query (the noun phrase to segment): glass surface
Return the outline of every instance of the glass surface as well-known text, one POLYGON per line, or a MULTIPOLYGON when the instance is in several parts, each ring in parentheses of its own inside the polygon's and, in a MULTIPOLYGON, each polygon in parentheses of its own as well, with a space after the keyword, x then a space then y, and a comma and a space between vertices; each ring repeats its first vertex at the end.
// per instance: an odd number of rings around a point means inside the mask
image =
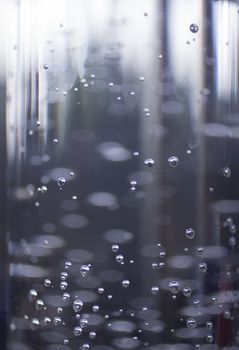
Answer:
POLYGON ((238 148, 239 144, 238 73, 238 1, 214 0, 3 0, 0 42, 1 65, 0 74, 1 128, 1 178, 0 197, 6 199, 1 201, 1 298, 3 302, 0 308, 3 350, 123 350, 138 349, 161 350, 234 350, 239 349, 238 317, 239 313, 239 270, 238 261, 239 186, 238 148))

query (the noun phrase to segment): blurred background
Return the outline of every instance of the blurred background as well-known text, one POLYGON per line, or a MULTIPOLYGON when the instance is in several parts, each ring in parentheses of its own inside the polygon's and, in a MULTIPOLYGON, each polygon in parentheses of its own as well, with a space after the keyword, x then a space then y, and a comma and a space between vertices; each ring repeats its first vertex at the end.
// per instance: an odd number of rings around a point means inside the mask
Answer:
POLYGON ((239 349, 238 317, 239 313, 239 257, 238 253, 239 187, 238 149, 239 143, 238 74, 238 1, 216 0, 1 0, 0 54, 1 150, 0 222, 2 237, 0 248, 1 270, 0 306, 1 350, 107 350, 116 349, 183 350, 234 350, 239 349))

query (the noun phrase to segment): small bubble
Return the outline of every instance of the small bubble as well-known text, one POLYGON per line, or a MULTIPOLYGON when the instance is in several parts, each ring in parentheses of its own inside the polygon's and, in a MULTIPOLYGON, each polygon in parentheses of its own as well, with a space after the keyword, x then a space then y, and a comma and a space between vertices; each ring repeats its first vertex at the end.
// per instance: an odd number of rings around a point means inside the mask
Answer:
POLYGON ((84 343, 81 347, 80 345, 80 350, 87 350, 91 347, 90 346, 88 343, 84 343))
POLYGON ((59 187, 61 187, 65 185, 66 181, 67 180, 63 177, 59 177, 57 182, 59 187))
POLYGON ((58 143, 58 139, 54 138, 53 141, 54 144, 57 144, 58 143))
POLYGON ((136 157, 140 156, 139 155, 139 152, 135 151, 137 152, 133 152, 133 156, 136 157))
POLYGON ((197 247, 197 250, 199 254, 202 254, 204 250, 204 247, 200 246, 201 247, 197 247))
POLYGON ((117 263, 119 263, 123 262, 124 258, 125 257, 121 254, 117 255, 115 258, 117 263))
POLYGON ((92 310, 92 311, 96 313, 97 312, 99 311, 99 306, 97 305, 93 305, 92 310))
POLYGON ((236 238, 233 236, 231 236, 228 241, 228 244, 233 247, 234 246, 236 245, 236 238))
POLYGON ((145 158, 144 164, 148 167, 153 167, 153 166, 155 162, 152 158, 147 158, 146 160, 145 158))
POLYGON ((159 287, 157 286, 152 286, 151 291, 151 293, 155 295, 159 294, 159 287))
POLYGON ((48 189, 47 190, 47 186, 44 185, 38 188, 38 192, 42 192, 40 193, 45 194, 46 193, 48 189))
POLYGON ((65 281, 68 277, 68 273, 64 271, 62 272, 61 273, 60 277, 62 281, 65 281))
POLYGON ((66 290, 68 286, 68 283, 65 281, 61 281, 60 285, 60 289, 62 290, 66 290))
POLYGON ((140 78, 139 76, 139 81, 141 81, 141 82, 145 80, 145 79, 142 75, 140 78))
POLYGON ((206 328, 210 330, 214 329, 213 328, 213 323, 211 321, 207 321, 206 324, 206 328))
POLYGON ((128 280, 124 280, 122 281, 122 285, 124 288, 128 288, 130 284, 130 281, 128 280))
POLYGON ((83 318, 80 320, 80 325, 82 329, 86 327, 87 327, 88 323, 88 320, 83 318))
POLYGON ((98 290, 98 294, 103 294, 104 292, 104 288, 103 287, 99 287, 98 290))
POLYGON ((190 297, 192 293, 192 289, 189 287, 184 287, 183 290, 183 295, 186 297, 190 297))
POLYGON ((214 339, 213 335, 210 334, 206 336, 206 340, 208 343, 212 343, 214 339))
POLYGON ((66 345, 70 342, 69 341, 68 339, 64 339, 63 343, 66 345))
POLYGON ((198 267, 200 272, 205 273, 207 272, 207 264, 204 262, 200 262, 202 263, 199 263, 198 267))
POLYGON ((69 269, 72 265, 73 264, 69 261, 66 261, 65 264, 65 269, 69 269))
POLYGON ((83 307, 83 303, 82 300, 78 299, 76 300, 74 300, 73 305, 73 309, 75 313, 76 311, 76 313, 81 311, 83 307))
POLYGON ((54 316, 53 322, 55 326, 59 326, 61 323, 61 318, 57 316, 55 318, 54 316))
POLYGON ((44 64, 44 68, 46 71, 49 67, 48 64, 44 64))
POLYGON ((95 339, 96 337, 96 332, 92 331, 89 333, 89 338, 91 339, 95 339))
POLYGON ((33 301, 36 300, 36 299, 38 295, 35 289, 32 289, 30 290, 28 296, 29 294, 29 301, 33 301))
POLYGON ((168 162, 171 167, 177 167, 179 163, 179 161, 178 157, 174 156, 172 156, 168 158, 168 162))
POLYGON ((37 318, 33 318, 31 321, 31 327, 33 330, 37 328, 38 326, 39 328, 40 323, 38 319, 37 318))
POLYGON ((38 128, 41 124, 39 120, 38 119, 36 123, 36 124, 38 128))
POLYGON ((117 252, 119 249, 119 245, 117 244, 113 244, 112 247, 112 252, 117 252))
POLYGON ((44 317, 43 322, 44 326, 47 326, 51 324, 51 318, 49 317, 44 317))
POLYGON ((169 283, 169 287, 170 291, 174 294, 177 294, 179 291, 180 283, 177 281, 172 281, 169 283))
POLYGON ((40 310, 44 307, 44 303, 43 300, 39 299, 37 299, 35 305, 36 310, 40 310))
POLYGON ((49 288, 51 285, 51 280, 49 279, 45 279, 44 284, 45 287, 49 288))
POLYGON ((193 318, 189 318, 188 320, 187 318, 186 324, 187 328, 191 328, 189 329, 196 328, 197 327, 197 323, 195 319, 193 318))
POLYGON ((62 297, 63 301, 68 301, 70 298, 70 294, 68 293, 63 293, 62 297))
POLYGON ((82 265, 80 269, 80 274, 81 272, 82 277, 84 277, 89 273, 90 269, 88 265, 82 265))
POLYGON ((74 335, 78 337, 79 336, 82 334, 82 328, 78 326, 74 328, 74 335))
POLYGON ((196 24, 194 23, 190 25, 190 31, 193 33, 197 33, 199 29, 199 26, 196 24))
POLYGON ((186 238, 190 239, 194 239, 195 237, 195 230, 192 228, 188 228, 185 230, 185 234, 186 238))
POLYGON ((231 169, 228 167, 224 167, 223 170, 223 176, 227 178, 230 178, 231 176, 231 169))

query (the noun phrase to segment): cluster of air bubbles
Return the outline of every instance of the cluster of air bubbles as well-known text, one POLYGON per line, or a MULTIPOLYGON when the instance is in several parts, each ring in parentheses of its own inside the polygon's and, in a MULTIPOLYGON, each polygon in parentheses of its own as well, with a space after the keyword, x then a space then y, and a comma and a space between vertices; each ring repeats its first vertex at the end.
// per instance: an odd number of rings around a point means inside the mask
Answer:
POLYGON ((199 271, 203 273, 206 273, 207 271, 207 264, 204 262, 200 262, 198 266, 199 271))
POLYGON ((148 168, 149 166, 149 168, 154 166, 155 162, 154 159, 150 158, 146 158, 148 159, 145 159, 144 163, 148 168))
POLYGON ((169 289, 173 294, 177 294, 179 291, 180 283, 177 281, 173 281, 169 282, 169 289))
POLYGON ((190 239, 194 239, 195 237, 195 230, 194 229, 190 227, 191 228, 187 228, 185 231, 185 234, 186 238, 190 239))
POLYGON ((228 167, 224 167, 223 170, 223 176, 227 178, 230 178, 231 176, 231 169, 228 167))
POLYGON ((190 31, 193 33, 197 33, 199 29, 199 26, 196 24, 194 23, 190 25, 190 31))
POLYGON ((172 167, 177 167, 179 163, 179 161, 178 157, 174 156, 170 156, 168 159, 168 164, 172 167))

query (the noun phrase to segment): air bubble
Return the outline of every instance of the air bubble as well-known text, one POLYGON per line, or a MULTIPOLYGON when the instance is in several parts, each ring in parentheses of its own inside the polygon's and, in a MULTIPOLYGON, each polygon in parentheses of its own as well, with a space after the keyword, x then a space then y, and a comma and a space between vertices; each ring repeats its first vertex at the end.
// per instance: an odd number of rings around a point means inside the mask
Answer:
POLYGON ((195 319, 193 318, 189 318, 188 320, 187 318, 186 324, 187 328, 191 328, 189 329, 196 328, 197 327, 197 323, 195 319))
POLYGON ((80 320, 80 325, 82 329, 86 327, 87 327, 88 323, 88 320, 83 318, 80 320))
POLYGON ((112 247, 112 252, 117 252, 119 249, 119 245, 117 244, 113 244, 112 247))
POLYGON ((130 284, 130 281, 128 280, 124 280, 122 281, 122 285, 124 288, 128 288, 130 284))
POLYGON ((82 328, 78 326, 74 328, 74 335, 78 337, 79 336, 82 334, 82 328))
POLYGON ((89 273, 90 269, 88 265, 82 265, 80 269, 80 274, 81 272, 82 277, 84 277, 89 273))
POLYGON ((183 290, 183 295, 186 297, 190 297, 192 293, 192 289, 189 287, 184 287, 183 290))
POLYGON ((207 272, 207 264, 204 262, 200 262, 202 263, 199 263, 198 267, 200 272, 205 273, 207 272))
POLYGON ((180 283, 177 281, 172 281, 169 283, 169 287, 170 291, 174 294, 177 294, 179 291, 180 283))
POLYGON ((151 291, 151 293, 155 295, 159 294, 159 287, 157 286, 152 286, 151 291))
POLYGON ((228 167, 224 167, 223 170, 223 176, 227 178, 230 178, 231 176, 231 169, 228 167))
POLYGON ((186 238, 190 239, 194 239, 195 237, 195 230, 192 228, 187 228, 185 232, 185 234, 186 238))
POLYGON ((190 31, 193 33, 197 33, 199 29, 199 26, 196 24, 194 23, 190 25, 190 31))
POLYGON ((168 158, 168 162, 171 167, 177 167, 179 163, 179 161, 178 157, 174 156, 172 156, 168 158))
POLYGON ((63 177, 59 177, 57 182, 59 187, 61 187, 65 185, 66 181, 67 180, 63 177))
POLYGON ((153 167, 155 162, 152 158, 147 158, 146 160, 145 158, 144 164, 148 167, 153 167))
POLYGON ((79 299, 75 300, 74 299, 73 305, 73 309, 75 313, 76 311, 76 313, 81 311, 83 307, 83 302, 79 299))

